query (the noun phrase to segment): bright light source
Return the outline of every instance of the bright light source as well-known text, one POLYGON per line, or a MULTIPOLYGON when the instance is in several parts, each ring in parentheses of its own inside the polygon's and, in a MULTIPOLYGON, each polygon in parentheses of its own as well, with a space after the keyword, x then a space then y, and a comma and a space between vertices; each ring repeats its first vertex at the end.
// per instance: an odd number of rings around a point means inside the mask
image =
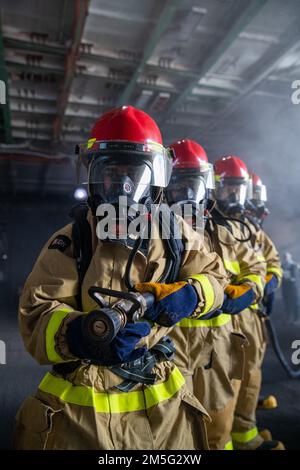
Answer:
POLYGON ((87 198, 87 191, 83 188, 77 188, 74 193, 74 198, 77 200, 86 200, 87 198))

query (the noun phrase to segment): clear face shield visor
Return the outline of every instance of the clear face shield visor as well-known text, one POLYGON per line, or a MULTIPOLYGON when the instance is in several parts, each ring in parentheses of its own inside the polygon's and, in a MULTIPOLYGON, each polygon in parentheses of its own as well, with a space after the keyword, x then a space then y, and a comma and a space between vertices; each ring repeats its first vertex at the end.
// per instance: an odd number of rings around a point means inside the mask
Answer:
POLYGON ((131 158, 125 158, 121 159, 116 156, 101 156, 101 158, 97 158, 93 160, 89 168, 88 179, 89 194, 91 198, 98 199, 103 203, 118 204, 118 199, 122 196, 128 198, 129 204, 142 203, 146 198, 151 196, 151 184, 152 178, 150 165, 146 162, 141 161, 141 159, 131 158))
MULTIPOLYGON (((161 145, 154 142, 150 142, 146 144, 122 141, 97 141, 91 138, 87 143, 77 146, 76 151, 78 156, 77 167, 78 173, 80 176, 82 166, 88 169, 88 179, 87 183, 91 185, 90 190, 91 193, 100 193, 104 195, 108 185, 108 175, 116 169, 115 178, 116 185, 118 177, 121 184, 124 179, 126 171, 125 167, 128 167, 128 177, 132 180, 135 187, 135 194, 132 199, 138 199, 147 185, 163 188, 167 186, 171 177, 173 157, 172 153, 161 145), (98 183, 104 187, 94 191, 98 183), (104 166, 108 166, 107 172, 104 166), (137 167, 135 172, 133 166, 137 167)), ((122 191, 130 190, 128 185, 122 191)))
POLYGON ((189 201, 198 204, 202 203, 207 199, 208 190, 214 191, 215 188, 214 179, 213 165, 208 163, 204 163, 198 168, 175 168, 172 174, 170 183, 166 190, 166 197, 169 204, 180 203, 189 201))
POLYGON ((204 163, 196 168, 174 168, 170 183, 166 191, 166 199, 172 211, 173 212, 184 219, 186 223, 195 230, 202 241, 206 221, 205 216, 206 206, 208 195, 213 193, 215 188, 214 179, 214 174, 213 165, 208 163, 204 163))
POLYGON ((253 190, 252 201, 257 204, 260 205, 264 205, 267 201, 267 190, 265 185, 255 185, 254 187, 253 185, 253 190))
POLYGON ((253 192, 252 197, 249 201, 248 206, 248 210, 250 214, 259 225, 261 226, 264 220, 269 213, 269 211, 266 206, 267 198, 267 191, 265 185, 254 185, 253 188, 253 192))
POLYGON ((226 204, 230 207, 239 206, 244 207, 247 199, 252 199, 252 182, 250 179, 233 177, 231 178, 224 178, 216 179, 216 200, 226 204))

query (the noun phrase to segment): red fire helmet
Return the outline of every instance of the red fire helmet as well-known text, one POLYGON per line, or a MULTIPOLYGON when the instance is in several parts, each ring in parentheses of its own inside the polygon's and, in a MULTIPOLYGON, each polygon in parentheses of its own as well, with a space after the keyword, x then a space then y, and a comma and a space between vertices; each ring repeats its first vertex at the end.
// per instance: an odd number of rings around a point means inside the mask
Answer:
MULTIPOLYGON (((140 183, 163 188, 167 186, 171 176, 173 159, 171 153, 163 147, 161 133, 156 123, 147 113, 132 106, 121 106, 105 113, 97 120, 92 129, 87 143, 81 144, 78 148, 79 159, 85 166, 89 168, 89 183, 93 177, 90 167, 99 178, 103 165, 113 163, 116 167, 126 165, 133 167, 139 167, 139 175, 144 178, 140 183), (149 168, 143 172, 143 164, 149 168)), ((95 179, 92 184, 96 184, 95 179)))
POLYGON ((249 179, 249 173, 247 168, 245 164, 238 156, 226 156, 221 158, 216 161, 214 165, 215 175, 216 181, 224 178, 238 178, 249 179))
POLYGON ((203 147, 198 143, 192 140, 188 139, 184 139, 174 143, 169 146, 174 152, 174 159, 175 157, 173 168, 198 168, 203 163, 207 163, 208 161, 207 155, 203 147))
POLYGON ((123 107, 113 109, 110 111, 102 115, 95 123, 90 133, 89 140, 90 144, 93 139, 95 141, 126 141, 146 144, 150 142, 162 145, 162 138, 160 130, 155 122, 147 113, 132 106, 121 106, 123 107))

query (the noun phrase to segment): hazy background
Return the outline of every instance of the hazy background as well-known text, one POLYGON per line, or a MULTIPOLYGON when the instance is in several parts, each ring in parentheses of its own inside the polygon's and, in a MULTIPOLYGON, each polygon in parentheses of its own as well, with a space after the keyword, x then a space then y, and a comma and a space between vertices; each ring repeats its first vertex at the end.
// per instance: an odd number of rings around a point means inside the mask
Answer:
MULTIPOLYGON (((271 214, 266 221, 265 228, 282 255, 287 249, 300 263, 300 145, 300 104, 292 104, 292 83, 300 78, 300 0, 92 0, 88 2, 84 0, 2 0, 0 7, 0 79, 6 81, 8 103, 0 106, 0 337, 7 344, 7 365, 0 365, 0 448, 9 448, 14 416, 23 399, 34 391, 46 369, 37 365, 24 350, 17 326, 17 308, 20 291, 43 245, 54 232, 70 221, 68 213, 75 201, 73 194, 76 187, 74 148, 76 143, 85 142, 93 123, 100 114, 115 106, 132 104, 146 111, 159 122, 165 144, 187 137, 196 139, 206 150, 212 162, 224 155, 233 154, 243 159, 249 168, 260 176, 267 187, 271 214)), ((271 427, 275 437, 282 439, 289 448, 299 448, 300 424, 300 382, 288 379, 270 349, 264 367, 264 392, 277 394, 280 405, 278 410, 258 414, 260 423, 271 427)), ((300 323, 288 323, 279 290, 274 314, 274 318, 285 353, 290 359, 292 341, 300 338, 300 323)))

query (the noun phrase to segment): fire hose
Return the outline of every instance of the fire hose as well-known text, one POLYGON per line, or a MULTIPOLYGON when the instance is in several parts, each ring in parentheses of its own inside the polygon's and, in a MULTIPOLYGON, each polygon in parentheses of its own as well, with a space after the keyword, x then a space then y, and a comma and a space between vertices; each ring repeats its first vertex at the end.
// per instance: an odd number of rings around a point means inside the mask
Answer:
POLYGON ((82 323, 82 331, 83 337, 100 348, 105 348, 112 342, 120 329, 124 328, 127 322, 137 322, 143 317, 147 309, 154 303, 155 299, 154 295, 150 293, 126 292, 92 286, 89 290, 89 294, 94 301, 99 305, 100 309, 94 310, 88 314, 82 323), (110 304, 101 296, 107 296, 119 299, 116 303, 110 304))
POLYGON ((272 321, 268 315, 264 315, 265 321, 266 326, 268 331, 272 346, 277 357, 280 363, 285 370, 291 378, 300 378, 300 370, 295 370, 291 367, 286 358, 280 346, 278 336, 274 325, 272 321))

